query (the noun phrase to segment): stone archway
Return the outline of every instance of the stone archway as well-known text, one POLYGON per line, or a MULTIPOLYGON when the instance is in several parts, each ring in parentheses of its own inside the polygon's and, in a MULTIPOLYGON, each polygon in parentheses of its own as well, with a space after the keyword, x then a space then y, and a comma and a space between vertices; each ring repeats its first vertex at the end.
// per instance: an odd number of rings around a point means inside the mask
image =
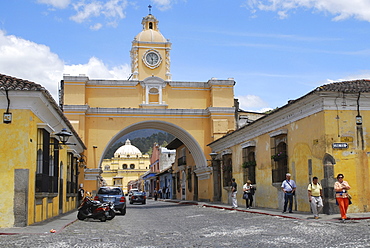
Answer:
MULTIPOLYGON (((182 128, 169 122, 152 120, 150 121, 144 121, 133 124, 125 128, 120 131, 109 141, 104 150, 102 154, 105 154, 110 147, 121 137, 131 132, 142 129, 156 129, 167 132, 173 135, 179 139, 189 150, 192 155, 196 165, 198 169, 207 167, 206 157, 205 156, 202 149, 198 143, 187 131, 182 128)), ((100 159, 99 164, 101 164, 103 159, 103 155, 100 159)))
POLYGON ((324 177, 321 181, 323 189, 323 195, 324 197, 323 202, 324 204, 323 213, 328 214, 332 214, 339 213, 339 209, 336 205, 336 200, 334 196, 334 188, 333 188, 335 181, 334 175, 334 171, 335 159, 329 154, 325 154, 323 160, 324 173, 324 177))

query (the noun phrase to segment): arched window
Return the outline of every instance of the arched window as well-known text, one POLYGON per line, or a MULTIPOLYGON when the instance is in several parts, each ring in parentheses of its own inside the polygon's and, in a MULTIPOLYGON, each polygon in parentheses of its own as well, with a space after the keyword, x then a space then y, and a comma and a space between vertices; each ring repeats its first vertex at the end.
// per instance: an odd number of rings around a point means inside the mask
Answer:
POLYGON ((159 103, 159 90, 156 88, 150 88, 149 93, 149 103, 159 103))
POLYGON ((109 165, 105 165, 105 170, 110 170, 110 166, 109 165))
POLYGON ((135 169, 135 164, 130 164, 130 169, 135 169))
POLYGON ((127 169, 127 164, 123 164, 122 167, 123 169, 127 169))
POLYGON ((153 23, 151 21, 149 24, 149 29, 153 29, 153 23))
POLYGON ((277 145, 275 149, 275 153, 272 156, 272 157, 273 162, 274 160, 272 173, 273 177, 273 182, 282 182, 285 178, 285 174, 289 172, 288 168, 287 145, 285 141, 284 139, 284 141, 280 141, 277 145))

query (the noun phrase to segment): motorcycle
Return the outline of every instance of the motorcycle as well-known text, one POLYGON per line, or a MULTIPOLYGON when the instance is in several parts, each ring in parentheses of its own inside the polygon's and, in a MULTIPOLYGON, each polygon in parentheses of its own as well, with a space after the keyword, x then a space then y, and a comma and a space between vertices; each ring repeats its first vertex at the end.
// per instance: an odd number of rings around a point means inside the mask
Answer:
POLYGON ((78 211, 77 218, 80 220, 84 220, 87 218, 99 219, 102 222, 113 219, 115 216, 114 205, 110 203, 102 203, 99 201, 95 201, 86 196, 82 201, 81 205, 79 206, 78 211))

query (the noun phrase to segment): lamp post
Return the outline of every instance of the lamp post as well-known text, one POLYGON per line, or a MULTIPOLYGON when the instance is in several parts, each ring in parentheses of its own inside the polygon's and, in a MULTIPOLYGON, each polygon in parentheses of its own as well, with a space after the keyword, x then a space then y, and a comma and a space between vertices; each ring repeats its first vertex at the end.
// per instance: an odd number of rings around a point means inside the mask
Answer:
POLYGON ((60 142, 64 145, 65 145, 69 144, 67 142, 70 136, 73 136, 72 133, 67 131, 66 128, 64 128, 59 132, 55 134, 55 135, 59 137, 60 142))

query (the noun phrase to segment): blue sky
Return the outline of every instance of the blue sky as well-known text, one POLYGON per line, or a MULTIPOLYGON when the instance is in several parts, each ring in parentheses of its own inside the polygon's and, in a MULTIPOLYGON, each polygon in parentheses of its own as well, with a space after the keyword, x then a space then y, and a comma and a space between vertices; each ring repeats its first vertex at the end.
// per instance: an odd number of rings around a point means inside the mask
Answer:
POLYGON ((0 2, 0 73, 33 81, 46 87, 56 99, 58 85, 64 73, 74 75, 85 74, 92 79, 127 79, 130 73, 130 52, 132 39, 142 30, 141 19, 148 14, 148 4, 153 5, 152 13, 159 21, 159 28, 162 34, 172 42, 171 59, 171 72, 173 81, 207 81, 213 77, 221 79, 235 78, 235 97, 239 99, 242 110, 260 111, 283 106, 289 100, 295 99, 307 93, 318 86, 336 81, 370 78, 370 0, 234 0, 230 1, 212 0, 83 0, 10 0, 0 2))

